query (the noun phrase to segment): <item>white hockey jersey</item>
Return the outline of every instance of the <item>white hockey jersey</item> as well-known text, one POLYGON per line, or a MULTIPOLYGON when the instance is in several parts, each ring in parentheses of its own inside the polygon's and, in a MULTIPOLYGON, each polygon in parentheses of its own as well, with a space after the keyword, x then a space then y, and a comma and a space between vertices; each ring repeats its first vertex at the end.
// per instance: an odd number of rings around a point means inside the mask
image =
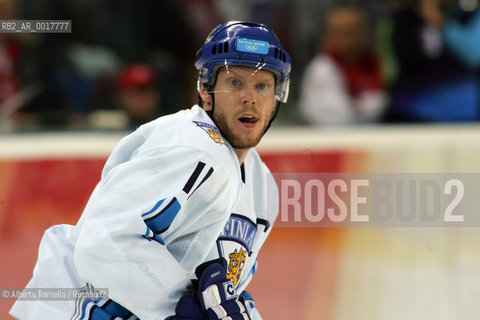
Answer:
POLYGON ((17 301, 10 313, 19 319, 103 319, 102 315, 115 315, 124 319, 163 319, 173 314, 176 303, 187 290, 196 268, 201 263, 223 256, 228 262, 228 275, 237 287, 237 292, 243 292, 255 271, 257 254, 269 233, 278 213, 278 190, 267 169, 254 149, 250 150, 241 167, 234 151, 202 108, 195 106, 190 109, 157 119, 143 126, 119 142, 107 161, 101 178, 76 226, 60 225, 47 230, 40 244, 38 260, 28 288, 108 288, 108 297, 95 300, 83 297, 66 301, 17 301))

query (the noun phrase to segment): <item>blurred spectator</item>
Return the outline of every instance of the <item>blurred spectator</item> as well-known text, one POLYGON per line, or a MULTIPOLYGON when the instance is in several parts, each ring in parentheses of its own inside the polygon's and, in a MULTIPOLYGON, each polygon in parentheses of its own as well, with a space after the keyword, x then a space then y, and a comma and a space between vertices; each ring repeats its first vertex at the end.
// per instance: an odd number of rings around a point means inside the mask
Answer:
POLYGON ((310 122, 317 125, 330 124, 341 124, 375 122, 380 118, 387 102, 387 97, 383 84, 379 61, 373 50, 371 32, 365 15, 359 8, 352 6, 339 6, 330 10, 327 15, 324 39, 322 51, 313 59, 307 67, 303 78, 300 96, 300 106, 306 119, 310 122))
POLYGON ((51 73, 54 78, 56 86, 61 94, 65 97, 65 104, 67 105, 69 113, 69 125, 74 128, 79 128, 88 127, 88 116, 91 111, 97 108, 100 101, 105 102, 102 98, 106 92, 103 87, 105 82, 112 78, 119 68, 120 62, 118 57, 114 51, 107 47, 86 43, 78 43, 70 43, 64 48, 65 59, 64 63, 59 62, 53 68, 51 73))
MULTIPOLYGON (((419 1, 406 1, 394 15, 393 45, 397 60, 399 74, 393 89, 391 109, 387 118, 391 121, 421 121, 425 122, 458 121, 473 121, 478 119, 478 108, 479 98, 477 73, 475 69, 467 64, 463 65, 456 60, 445 47, 445 43, 442 35, 444 22, 448 19, 447 12, 455 2, 451 0, 423 0, 419 1)), ((463 52, 470 50, 469 46, 459 47, 451 41, 456 50, 463 52)), ((452 15, 451 19, 459 18, 452 15)))
POLYGON ((128 117, 128 128, 133 130, 141 125, 154 119, 159 116, 160 102, 160 95, 157 86, 157 78, 154 70, 146 65, 140 64, 132 64, 123 69, 119 76, 117 86, 119 103, 121 107, 126 113, 128 117))
MULTIPOLYGON (((17 97, 20 90, 20 82, 17 73, 17 67, 21 52, 21 46, 14 34, 8 33, 0 33, 0 117, 11 117, 19 107, 17 97)), ((13 0, 0 0, 0 20, 15 19, 15 5, 13 0)))
POLYGON ((480 65, 480 12, 478 1, 459 1, 465 4, 451 7, 450 14, 447 18, 443 31, 445 45, 450 52, 464 65, 471 68, 478 68, 480 65))
POLYGON ((158 77, 162 82, 162 92, 169 93, 162 96, 162 111, 173 112, 183 105, 190 105, 190 100, 196 101, 196 96, 191 98, 184 91, 189 93, 194 91, 179 84, 195 77, 195 69, 191 62, 191 52, 201 44, 192 42, 192 33, 185 20, 183 9, 178 2, 150 0, 134 2, 128 0, 110 1, 68 1, 46 0, 30 2, 26 0, 19 0, 28 3, 22 11, 25 19, 71 19, 73 23, 73 32, 68 34, 41 34, 29 35, 33 40, 27 53, 23 59, 24 73, 28 75, 27 83, 39 83, 43 92, 25 108, 31 113, 38 116, 40 124, 51 129, 65 128, 74 129, 105 128, 114 129, 111 119, 119 101, 114 101, 118 92, 112 87, 113 81, 122 64, 127 61, 142 61, 154 67, 158 77), (100 114, 106 115, 100 120, 100 114))
POLYGON ((16 71, 16 67, 20 52, 20 47, 15 38, 5 36, 9 34, 0 34, 0 103, 2 114, 4 113, 8 114, 14 110, 9 103, 10 98, 11 98, 20 91, 20 83, 16 71))

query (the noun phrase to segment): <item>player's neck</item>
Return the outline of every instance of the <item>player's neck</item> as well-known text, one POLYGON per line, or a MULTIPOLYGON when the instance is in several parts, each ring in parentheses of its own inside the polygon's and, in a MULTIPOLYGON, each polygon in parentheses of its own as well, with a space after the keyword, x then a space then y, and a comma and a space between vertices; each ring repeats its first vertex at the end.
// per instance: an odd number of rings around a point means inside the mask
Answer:
POLYGON ((239 161, 239 164, 242 165, 248 153, 249 149, 250 148, 240 148, 242 149, 237 148, 233 148, 236 154, 239 161))

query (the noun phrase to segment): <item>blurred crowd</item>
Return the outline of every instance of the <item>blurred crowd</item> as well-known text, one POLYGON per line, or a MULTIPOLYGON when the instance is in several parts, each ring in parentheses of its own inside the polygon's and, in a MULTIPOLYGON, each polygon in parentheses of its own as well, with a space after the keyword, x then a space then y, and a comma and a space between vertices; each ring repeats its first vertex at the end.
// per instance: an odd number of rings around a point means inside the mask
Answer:
POLYGON ((221 22, 234 19, 261 22, 271 27, 291 54, 293 67, 289 101, 281 110, 278 117, 280 124, 323 126, 363 124, 433 122, 475 122, 479 120, 480 19, 479 0, 394 0, 386 1, 360 0, 354 1, 318 0, 187 0, 173 1, 141 0, 0 0, 0 20, 35 19, 72 19, 72 33, 0 33, 0 131, 51 130, 101 130, 134 129, 143 123, 165 114, 188 108, 197 101, 196 86, 195 54, 212 28, 221 22))

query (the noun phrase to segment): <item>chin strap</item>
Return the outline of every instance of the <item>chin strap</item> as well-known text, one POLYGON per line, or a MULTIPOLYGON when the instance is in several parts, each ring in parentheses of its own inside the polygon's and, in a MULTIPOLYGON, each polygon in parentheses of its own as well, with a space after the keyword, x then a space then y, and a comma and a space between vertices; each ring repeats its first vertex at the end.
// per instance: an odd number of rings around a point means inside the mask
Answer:
POLYGON ((222 135, 223 137, 223 132, 222 134, 221 130, 215 121, 213 114, 214 112, 214 108, 215 102, 214 93, 212 92, 210 93, 209 93, 211 97, 212 104, 211 106, 211 110, 207 111, 206 112, 208 116, 209 116, 216 126, 222 135))
POLYGON ((280 101, 276 101, 275 107, 270 120, 264 132, 264 135, 270 127, 273 121, 277 115, 280 107, 281 103, 280 101))

